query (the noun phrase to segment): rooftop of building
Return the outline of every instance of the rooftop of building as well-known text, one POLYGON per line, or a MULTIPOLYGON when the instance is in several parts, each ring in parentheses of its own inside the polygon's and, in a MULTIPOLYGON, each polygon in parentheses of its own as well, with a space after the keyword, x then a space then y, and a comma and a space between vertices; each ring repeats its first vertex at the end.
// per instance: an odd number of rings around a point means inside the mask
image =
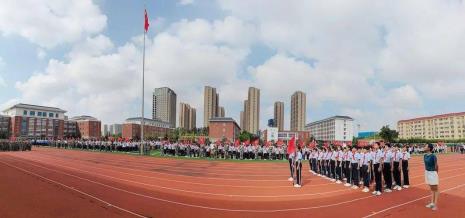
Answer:
POLYGON ((308 123, 306 126, 310 126, 311 125, 316 124, 330 120, 337 119, 353 120, 354 119, 348 116, 337 115, 335 116, 329 117, 324 119, 308 123))
POLYGON ((76 121, 100 121, 96 118, 91 116, 86 115, 82 115, 80 116, 76 116, 71 118, 71 120, 76 121))
POLYGON ((39 105, 27 104, 21 103, 19 103, 12 106, 2 111, 5 112, 15 108, 31 109, 34 110, 44 110, 58 112, 64 113, 68 112, 64 110, 56 107, 43 106, 39 105))
POLYGON ((435 119, 447 117, 454 116, 458 116, 465 115, 465 112, 457 112, 453 113, 449 113, 436 115, 420 117, 410 119, 400 120, 399 119, 398 123, 403 122, 408 122, 424 120, 431 119, 435 119))
MULTIPOLYGON (((132 118, 127 118, 125 121, 125 123, 136 122, 140 122, 142 120, 141 117, 130 117, 132 118)), ((157 122, 166 124, 170 124, 169 122, 165 122, 159 119, 156 119, 144 118, 144 122, 157 122)))
POLYGON ((236 122, 233 118, 229 117, 212 117, 214 118, 210 118, 209 121, 212 122, 236 122))

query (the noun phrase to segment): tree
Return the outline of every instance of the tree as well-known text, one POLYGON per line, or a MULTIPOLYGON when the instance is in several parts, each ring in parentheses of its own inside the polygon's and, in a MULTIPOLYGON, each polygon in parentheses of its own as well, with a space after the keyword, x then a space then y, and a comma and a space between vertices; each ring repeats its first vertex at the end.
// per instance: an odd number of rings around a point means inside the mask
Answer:
POLYGON ((251 139, 253 135, 250 133, 246 131, 242 131, 239 136, 240 141, 242 142, 248 140, 250 140, 251 139))
POLYGON ((379 135, 385 142, 393 142, 398 136, 398 132, 395 130, 391 130, 389 126, 390 125, 385 125, 387 126, 383 126, 380 130, 379 135))

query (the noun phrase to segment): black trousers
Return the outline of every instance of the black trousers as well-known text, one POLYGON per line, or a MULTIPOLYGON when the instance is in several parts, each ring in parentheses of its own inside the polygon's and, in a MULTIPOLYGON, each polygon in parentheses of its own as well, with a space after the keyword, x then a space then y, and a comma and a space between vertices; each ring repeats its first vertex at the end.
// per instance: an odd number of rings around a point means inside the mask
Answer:
POLYGON ((338 180, 342 180, 342 172, 341 161, 337 161, 336 164, 336 170, 337 178, 338 180))
POLYGON ((402 185, 401 180, 401 173, 399 169, 399 162, 395 162, 394 160, 394 167, 393 171, 394 181, 397 183, 395 184, 400 186, 402 185))
POLYGON ((383 166, 383 174, 385 175, 383 175, 387 190, 388 189, 392 189, 392 185, 391 168, 391 164, 389 163, 384 163, 383 166))
POLYGON ((330 160, 325 160, 325 175, 328 177, 332 176, 329 174, 331 173, 330 168, 330 160))
POLYGON ((296 164, 296 171, 297 183, 295 184, 302 185, 302 164, 299 160, 296 164))
POLYGON ((351 178, 352 178, 350 174, 351 170, 350 172, 350 161, 346 161, 344 162, 345 166, 345 176, 347 180, 347 183, 351 183, 351 178))
POLYGON ((323 173, 323 161, 322 160, 318 160, 318 170, 319 168, 318 173, 322 175, 323 173))
POLYGON ((373 169, 375 176, 374 174, 375 180, 375 191, 380 191, 381 193, 382 189, 382 185, 381 172, 379 171, 380 167, 381 167, 379 163, 377 163, 373 165, 373 169))
POLYGON ((335 170, 336 164, 335 160, 330 160, 330 174, 331 178, 335 179, 336 178, 336 174, 335 170))
POLYGON ((293 177, 294 176, 294 172, 293 161, 292 159, 288 159, 290 170, 290 177, 293 177))
POLYGON ((309 169, 313 171, 314 171, 313 166, 313 158, 309 158, 309 169))
POLYGON ((361 172, 362 180, 363 178, 363 183, 365 187, 369 187, 370 179, 370 172, 368 171, 369 169, 368 165, 362 165, 361 172))
POLYGON ((351 179, 352 184, 358 186, 359 184, 359 174, 358 163, 351 163, 351 168, 352 176, 351 174, 352 179, 351 179))
POLYGON ((409 185, 409 175, 408 160, 403 160, 402 163, 402 168, 403 180, 404 184, 402 185, 409 185))

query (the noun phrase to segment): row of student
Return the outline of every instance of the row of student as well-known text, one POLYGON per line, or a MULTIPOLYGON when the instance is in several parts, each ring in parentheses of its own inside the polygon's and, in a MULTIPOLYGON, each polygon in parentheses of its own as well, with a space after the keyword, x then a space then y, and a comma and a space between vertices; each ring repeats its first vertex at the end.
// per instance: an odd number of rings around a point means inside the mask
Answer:
POLYGON ((282 160, 286 158, 285 149, 286 151, 286 146, 277 146, 271 145, 269 146, 253 145, 243 143, 239 145, 225 144, 218 144, 202 145, 186 143, 166 143, 161 146, 161 151, 162 155, 182 156, 193 157, 220 158, 218 159, 250 159, 273 160, 282 160))
POLYGON ((30 151, 31 149, 31 143, 30 145, 29 141, 14 141, 0 140, 0 152, 13 151, 30 151))
MULTIPOLYGON (((311 149, 309 153, 309 171, 315 175, 325 178, 338 184, 344 183, 345 186, 357 189, 362 186, 362 192, 369 192, 371 183, 375 183, 372 194, 376 195, 381 195, 384 181, 385 187, 384 192, 392 192, 392 190, 401 190, 409 187, 409 171, 408 162, 410 158, 410 154, 406 147, 400 148, 396 147, 392 147, 388 144, 380 147, 380 143, 376 143, 373 147, 353 148, 332 147, 311 149)), ((295 187, 301 187, 301 166, 304 153, 300 147, 295 154, 290 154, 289 157, 291 176, 288 180, 293 181, 295 176, 297 180, 295 187)))

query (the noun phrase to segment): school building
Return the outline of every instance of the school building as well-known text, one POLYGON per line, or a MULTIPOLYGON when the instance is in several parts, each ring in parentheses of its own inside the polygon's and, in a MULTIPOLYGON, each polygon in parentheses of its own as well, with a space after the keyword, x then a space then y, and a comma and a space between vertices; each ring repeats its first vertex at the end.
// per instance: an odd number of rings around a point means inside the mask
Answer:
POLYGON ((229 117, 215 117, 210 119, 209 120, 209 137, 211 141, 221 140, 224 138, 232 142, 233 142, 238 138, 241 131, 241 129, 234 119, 229 117))
MULTIPOLYGON (((157 138, 164 137, 168 134, 173 130, 172 126, 170 122, 165 122, 158 119, 152 119, 144 118, 144 138, 151 137, 157 138)), ((126 119, 122 126, 122 137, 126 139, 132 139, 139 140, 141 136, 141 117, 135 117, 126 119)))
POLYGON ((465 112, 461 112, 457 113, 451 113, 431 116, 414 118, 410 119, 402 120, 398 121, 397 126, 397 130, 399 133, 399 138, 404 139, 414 138, 425 139, 465 139, 465 112))
POLYGON ((310 131, 316 140, 331 141, 338 141, 345 142, 352 141, 354 134, 354 122, 353 118, 346 116, 334 116, 328 118, 310 123, 306 125, 305 130, 310 131))

